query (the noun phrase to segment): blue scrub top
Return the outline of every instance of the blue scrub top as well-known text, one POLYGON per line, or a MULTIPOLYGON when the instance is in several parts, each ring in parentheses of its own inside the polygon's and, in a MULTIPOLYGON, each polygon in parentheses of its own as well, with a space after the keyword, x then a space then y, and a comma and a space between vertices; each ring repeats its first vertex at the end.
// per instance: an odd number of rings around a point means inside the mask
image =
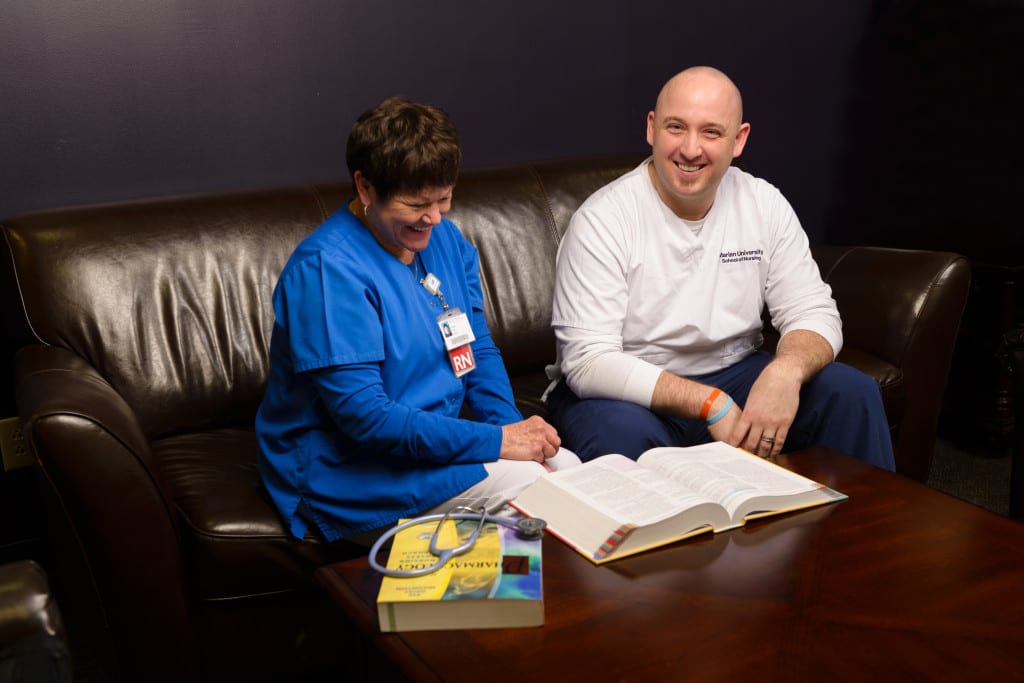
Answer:
POLYGON ((268 385, 255 422, 261 452, 258 466, 268 491, 294 536, 301 539, 312 522, 329 541, 385 526, 439 504, 486 477, 482 463, 498 460, 502 426, 523 419, 514 402, 504 365, 485 324, 477 251, 448 219, 434 226, 429 244, 408 267, 382 248, 346 205, 297 246, 282 272, 272 297, 276 319, 272 334, 268 385), (418 283, 428 271, 438 277, 445 303, 468 314, 477 341, 472 343, 477 369, 459 379, 453 374, 437 323, 442 303, 418 283), (458 418, 464 400, 468 402, 478 422, 458 418))

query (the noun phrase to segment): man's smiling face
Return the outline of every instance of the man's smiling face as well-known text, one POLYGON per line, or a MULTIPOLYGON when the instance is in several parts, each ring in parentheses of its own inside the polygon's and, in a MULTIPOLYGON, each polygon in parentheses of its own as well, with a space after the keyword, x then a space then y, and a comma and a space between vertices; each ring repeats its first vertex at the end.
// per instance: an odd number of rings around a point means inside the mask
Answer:
POLYGON ((728 78, 716 71, 698 68, 685 71, 670 80, 659 95, 655 110, 647 115, 647 141, 652 147, 653 162, 649 168, 652 182, 663 202, 678 216, 691 220, 701 219, 712 206, 718 185, 736 156, 740 156, 751 126, 742 122, 742 105, 739 92, 728 78))

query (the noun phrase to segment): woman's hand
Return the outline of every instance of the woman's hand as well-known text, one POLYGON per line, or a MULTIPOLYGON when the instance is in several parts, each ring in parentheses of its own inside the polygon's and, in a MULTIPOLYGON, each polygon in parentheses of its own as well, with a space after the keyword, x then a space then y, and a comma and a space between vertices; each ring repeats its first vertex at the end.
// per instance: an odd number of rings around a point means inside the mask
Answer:
POLYGON ((552 426, 539 416, 533 416, 523 421, 502 426, 502 443, 499 458, 514 460, 531 460, 542 463, 548 458, 553 456, 557 453, 561 442, 556 430, 552 426))

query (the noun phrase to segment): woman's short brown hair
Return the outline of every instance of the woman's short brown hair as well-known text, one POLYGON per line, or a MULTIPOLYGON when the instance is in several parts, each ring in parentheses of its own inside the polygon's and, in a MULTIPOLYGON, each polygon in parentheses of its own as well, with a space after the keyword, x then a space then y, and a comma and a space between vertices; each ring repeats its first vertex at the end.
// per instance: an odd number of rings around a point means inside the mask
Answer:
POLYGON ((354 124, 347 141, 346 160, 351 176, 358 170, 374 188, 381 199, 386 200, 398 193, 419 191, 425 188, 453 186, 457 179, 461 158, 457 129, 447 113, 433 106, 411 102, 402 98, 392 97, 363 113, 354 124))

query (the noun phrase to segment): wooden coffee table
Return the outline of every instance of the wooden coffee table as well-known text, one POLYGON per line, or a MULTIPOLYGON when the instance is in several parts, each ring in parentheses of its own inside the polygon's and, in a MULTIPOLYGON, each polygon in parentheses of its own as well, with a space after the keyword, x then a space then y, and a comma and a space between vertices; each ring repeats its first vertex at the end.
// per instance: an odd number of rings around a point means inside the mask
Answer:
POLYGON ((1024 680, 1024 525, 827 449, 811 449, 780 458, 781 464, 849 495, 848 501, 757 522, 721 535, 689 540, 597 567, 549 535, 543 540, 546 624, 540 628, 380 634, 374 600, 381 580, 363 558, 321 568, 316 577, 362 635, 366 660, 353 663, 368 679, 465 682, 590 681, 913 681, 1024 680))

